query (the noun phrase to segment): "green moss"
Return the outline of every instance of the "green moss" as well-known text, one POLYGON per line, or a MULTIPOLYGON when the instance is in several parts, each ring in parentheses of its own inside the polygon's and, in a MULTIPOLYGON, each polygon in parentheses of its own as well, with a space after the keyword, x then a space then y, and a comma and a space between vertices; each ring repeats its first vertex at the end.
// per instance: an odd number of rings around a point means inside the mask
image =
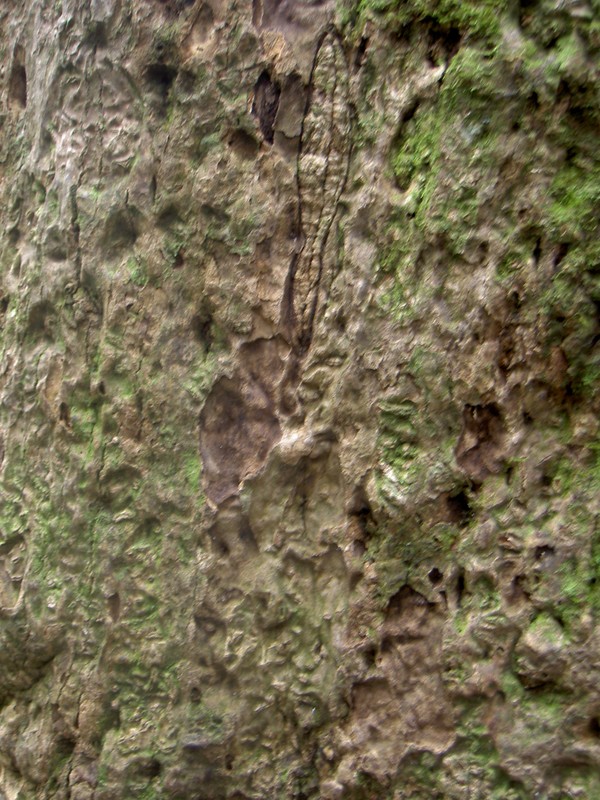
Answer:
POLYGON ((574 557, 561 565, 560 569, 561 587, 562 596, 557 603, 555 612, 564 625, 566 634, 570 636, 576 634, 582 614, 588 609, 597 605, 598 599, 598 592, 592 582, 593 569, 587 557, 578 558, 574 557))
POLYGON ((183 466, 183 472, 187 483, 190 489, 195 492, 199 491, 202 471, 202 465, 197 447, 196 447, 194 450, 186 455, 182 458, 183 466))
POLYGON ((127 268, 129 273, 130 281, 136 286, 142 288, 146 286, 148 282, 148 271, 147 262, 141 256, 131 256, 127 262, 127 268))
POLYGON ((176 266, 186 243, 186 238, 184 234, 180 232, 176 233, 172 233, 166 236, 163 245, 163 252, 170 268, 176 266))
POLYGON ((427 179, 431 177, 431 171, 439 169, 440 147, 439 139, 443 127, 441 119, 435 108, 430 107, 423 113, 415 115, 406 125, 402 133, 402 141, 396 142, 392 158, 392 166, 397 183, 402 190, 408 190, 415 178, 422 178, 418 189, 418 203, 423 199, 423 189, 427 179))
POLYGON ((499 34, 502 16, 508 11, 510 5, 505 0, 500 3, 490 0, 435 0, 431 2, 424 0, 409 0, 405 2, 398 0, 359 0, 355 7, 347 7, 343 15, 348 20, 363 20, 368 17, 380 20, 385 26, 393 30, 401 29, 413 23, 424 22, 436 24, 445 29, 457 29, 464 35, 468 35, 493 42, 499 34))
POLYGON ((529 626, 528 631, 551 645, 560 646, 564 645, 564 637, 562 628, 554 617, 545 611, 537 615, 529 626))
MULTIPOLYGON (((551 185, 552 203, 549 210, 548 220, 551 232, 562 241, 584 243, 591 237, 597 237, 599 228, 598 215, 600 208, 600 158, 598 160, 565 165, 556 174, 551 185)), ((596 266, 591 263, 588 268, 596 266)), ((598 244, 595 239, 593 245, 598 244)))

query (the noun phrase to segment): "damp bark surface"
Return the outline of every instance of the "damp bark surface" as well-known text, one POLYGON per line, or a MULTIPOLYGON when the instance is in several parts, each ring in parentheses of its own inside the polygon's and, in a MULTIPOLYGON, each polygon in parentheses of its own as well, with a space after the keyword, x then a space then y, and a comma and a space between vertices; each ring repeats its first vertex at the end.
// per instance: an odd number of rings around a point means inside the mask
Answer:
POLYGON ((252 0, 15 0, 0 13, 0 800, 288 800, 571 800, 600 797, 600 405, 599 94, 600 35, 598 2, 408 2, 252 0))

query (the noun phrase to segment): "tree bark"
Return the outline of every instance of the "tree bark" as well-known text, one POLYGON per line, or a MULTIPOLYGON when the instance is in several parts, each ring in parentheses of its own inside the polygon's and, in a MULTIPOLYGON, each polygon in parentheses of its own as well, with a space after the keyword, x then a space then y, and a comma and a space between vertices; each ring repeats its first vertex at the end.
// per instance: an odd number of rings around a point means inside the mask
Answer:
POLYGON ((184 800, 287 798, 531 800, 600 797, 600 471, 598 430, 600 358, 600 161, 598 156, 600 15, 599 1, 385 0, 247 0, 16 0, 0 12, 0 800, 184 800))

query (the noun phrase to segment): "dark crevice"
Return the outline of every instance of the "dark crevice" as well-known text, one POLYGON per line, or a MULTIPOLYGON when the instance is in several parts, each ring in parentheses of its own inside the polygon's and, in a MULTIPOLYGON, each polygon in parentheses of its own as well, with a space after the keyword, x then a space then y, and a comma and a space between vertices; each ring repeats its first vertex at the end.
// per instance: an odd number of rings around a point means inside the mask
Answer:
POLYGON ((511 304, 514 311, 519 311, 522 305, 521 296, 517 290, 513 290, 508 294, 508 299, 511 304))
POLYGON ((192 330, 195 338, 203 347, 205 354, 209 352, 214 342, 214 337, 212 329, 213 321, 212 316, 208 310, 204 309, 196 314, 192 319, 192 330))
POLYGON ((190 688, 189 695, 190 702, 193 704, 197 704, 201 702, 202 698, 202 690, 198 687, 194 686, 190 688))
POLYGON ((195 4, 196 0, 158 0, 158 4, 169 14, 175 16, 183 13, 186 9, 190 8, 195 4))
POLYGON ((578 154, 578 149, 576 145, 568 146, 565 152, 565 162, 568 166, 572 164, 576 161, 578 154))
POLYGON ((278 83, 272 79, 268 71, 264 70, 261 74, 256 82, 252 107, 252 113, 258 120, 260 129, 264 139, 267 143, 272 144, 274 140, 274 128, 280 101, 281 89, 278 83))
POLYGON ((368 47, 369 43, 369 38, 364 36, 361 39, 357 48, 354 60, 354 66, 358 69, 362 66, 365 60, 368 47))
POLYGON ((457 493, 446 497, 446 503, 449 514, 450 521, 456 524, 460 527, 465 527, 472 518, 473 513, 468 495, 464 489, 457 493))
POLYGON ((529 95, 527 99, 527 106, 528 110, 533 111, 537 111, 540 107, 540 102, 538 94, 534 89, 529 95))
POLYGON ((371 506, 366 496, 365 490, 361 487, 357 487, 354 492, 352 498, 348 511, 349 516, 356 521, 364 541, 369 538, 372 534, 375 524, 371 506))
POLYGON ((570 247, 568 243, 560 243, 555 252, 552 263, 554 270, 557 270, 569 251, 570 247))
POLYGON ((68 427, 70 427, 70 411, 68 406, 65 402, 61 402, 59 406, 59 417, 60 421, 64 423, 68 427))
POLYGON ((227 140, 229 147, 241 158, 247 160, 253 160, 256 156, 258 152, 259 144, 254 137, 243 129, 240 128, 232 131, 227 140))
POLYGON ((117 622, 120 616, 120 611, 121 605, 120 596, 118 593, 114 593, 107 598, 108 610, 112 621, 117 622))
POLYGON ((546 471, 542 473, 540 481, 541 485, 545 488, 548 488, 552 486, 555 477, 552 471, 546 473, 546 471))
POLYGON ((464 568, 460 568, 457 576, 456 583, 456 602, 458 607, 460 608, 462 604, 463 597, 466 589, 465 576, 464 568))
POLYGON ((26 69, 24 63, 24 52, 22 47, 18 46, 15 50, 13 64, 10 76, 8 89, 9 105, 14 108, 19 109, 25 109, 27 105, 27 78, 26 69))
POLYGON ((248 519, 244 518, 240 524, 239 533, 239 537, 241 542, 252 550, 258 552, 259 548, 252 528, 248 519))
POLYGON ((550 690, 555 690, 555 684, 549 680, 543 680, 546 676, 542 674, 542 680, 534 683, 529 683, 526 676, 522 675, 518 675, 519 679, 523 685, 528 694, 533 695, 542 694, 550 690))
POLYGON ((436 566, 429 571, 428 576, 430 582, 434 585, 438 585, 443 579, 443 574, 436 566))
POLYGON ((162 770, 162 765, 158 759, 154 758, 148 758, 143 764, 140 770, 140 772, 143 776, 151 779, 157 777, 161 774, 162 770))
POLYGON ((157 62, 148 66, 145 73, 145 77, 150 90, 154 96, 156 104, 160 113, 165 114, 172 86, 177 75, 176 69, 161 62, 157 62))
POLYGON ((538 4, 538 0, 520 0, 517 5, 519 16, 519 23, 522 28, 527 26, 529 24, 531 15, 538 4))
POLYGON ((177 269, 183 267, 184 263, 183 249, 179 248, 176 253, 172 263, 172 268, 177 269))
POLYGON ((443 64, 447 66, 458 52, 460 48, 462 37, 460 31, 454 27, 442 27, 433 20, 429 20, 427 27, 427 56, 429 63, 433 66, 437 66, 443 64))
POLYGON ((588 728, 590 734, 596 738, 600 738, 600 718, 594 717, 589 721, 588 728))
POLYGON ((508 596, 508 603, 515 603, 523 599, 529 601, 530 597, 530 593, 525 588, 527 579, 525 575, 519 574, 512 579, 508 596))
POLYGON ((367 645, 362 652, 362 656, 366 666, 371 667, 375 665, 377 656, 377 647, 372 644, 367 645))

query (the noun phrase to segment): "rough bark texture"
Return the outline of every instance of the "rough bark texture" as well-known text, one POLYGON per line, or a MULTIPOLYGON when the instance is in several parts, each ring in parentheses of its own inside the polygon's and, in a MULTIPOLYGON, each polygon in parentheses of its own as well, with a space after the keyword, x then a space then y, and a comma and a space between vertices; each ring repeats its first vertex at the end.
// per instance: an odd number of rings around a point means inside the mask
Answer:
POLYGON ((600 318, 599 1, 586 0, 343 0, 243 0, 15 0, 0 9, 0 318, 0 799, 5 800, 196 800, 282 798, 433 800, 558 800, 600 797, 600 318))

